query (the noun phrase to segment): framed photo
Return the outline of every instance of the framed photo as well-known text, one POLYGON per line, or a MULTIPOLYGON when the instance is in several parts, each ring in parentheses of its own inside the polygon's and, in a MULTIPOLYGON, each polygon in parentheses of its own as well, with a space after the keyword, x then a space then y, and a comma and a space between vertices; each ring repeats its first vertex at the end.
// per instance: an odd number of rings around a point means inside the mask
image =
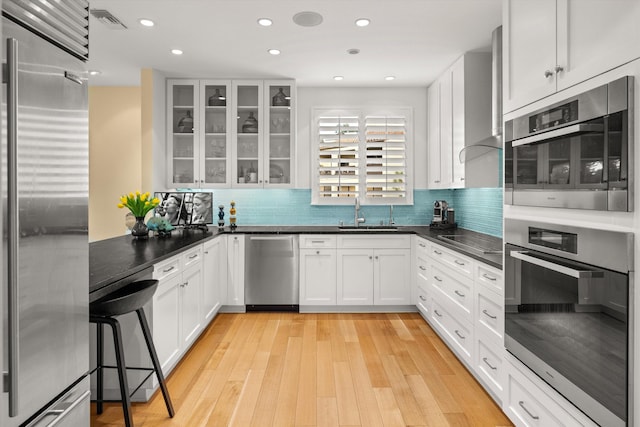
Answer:
POLYGON ((154 209, 157 215, 166 219, 174 226, 185 225, 213 224, 213 193, 209 192, 158 192, 153 194, 160 199, 160 204, 154 209))

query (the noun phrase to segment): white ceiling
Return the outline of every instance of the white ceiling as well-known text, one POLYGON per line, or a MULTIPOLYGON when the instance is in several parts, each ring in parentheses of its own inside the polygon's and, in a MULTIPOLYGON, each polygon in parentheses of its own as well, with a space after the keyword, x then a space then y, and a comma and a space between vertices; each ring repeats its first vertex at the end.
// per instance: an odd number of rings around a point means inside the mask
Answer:
POLYGON ((107 9, 129 28, 114 31, 91 16, 90 23, 90 52, 89 69, 101 70, 102 75, 90 77, 90 85, 139 85, 141 68, 154 68, 171 77, 228 78, 294 78, 299 86, 427 86, 449 65, 466 51, 490 51, 491 31, 501 24, 501 0, 90 0, 90 9, 107 9), (292 21, 292 16, 301 11, 316 11, 324 17, 323 23, 314 27, 300 27, 292 21), (362 17, 369 18, 372 22, 367 28, 355 27, 354 20, 362 17), (256 22, 259 17, 270 17, 274 23, 271 27, 261 27, 256 22), (152 28, 142 27, 137 20, 141 18, 151 18, 157 24, 152 28), (270 47, 279 49, 283 52, 277 57, 266 52, 270 47), (176 56, 169 53, 174 47, 183 50, 184 55, 176 56), (349 55, 347 49, 360 48, 360 55, 349 55), (395 75, 397 80, 390 82, 383 80, 386 75, 395 75), (331 78, 336 75, 344 75, 344 80, 338 83, 331 78))

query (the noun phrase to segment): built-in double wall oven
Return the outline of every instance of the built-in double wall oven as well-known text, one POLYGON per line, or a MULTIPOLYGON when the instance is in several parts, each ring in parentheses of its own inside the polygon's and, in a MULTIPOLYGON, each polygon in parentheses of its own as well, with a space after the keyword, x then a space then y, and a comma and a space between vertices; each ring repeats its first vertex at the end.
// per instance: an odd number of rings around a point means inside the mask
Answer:
POLYGON ((606 211, 633 211, 633 146, 632 142, 633 123, 633 77, 627 76, 520 117, 505 122, 505 203, 516 205, 584 209, 606 211))
POLYGON ((505 347, 513 355, 598 424, 610 427, 632 425, 632 399, 631 395, 633 374, 633 330, 633 233, 618 232, 506 218, 504 231, 505 249, 505 347))

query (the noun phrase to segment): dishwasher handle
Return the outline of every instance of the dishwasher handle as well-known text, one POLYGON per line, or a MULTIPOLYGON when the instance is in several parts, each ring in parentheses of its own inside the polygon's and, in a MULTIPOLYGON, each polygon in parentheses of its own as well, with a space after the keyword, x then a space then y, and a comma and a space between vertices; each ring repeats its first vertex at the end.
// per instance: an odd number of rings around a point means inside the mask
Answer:
POLYGON ((293 236, 288 235, 286 236, 250 236, 249 239, 252 240, 260 240, 264 241, 266 240, 271 241, 275 241, 279 240, 281 241, 288 240, 292 241, 293 240, 293 236))
POLYGON ((290 251, 291 252, 295 252, 294 243, 294 235, 279 235, 275 236, 249 236, 249 246, 251 241, 259 242, 263 242, 267 243, 272 242, 275 244, 278 242, 283 242, 278 246, 282 250, 290 251), (284 249, 284 244, 287 244, 287 249, 284 249))

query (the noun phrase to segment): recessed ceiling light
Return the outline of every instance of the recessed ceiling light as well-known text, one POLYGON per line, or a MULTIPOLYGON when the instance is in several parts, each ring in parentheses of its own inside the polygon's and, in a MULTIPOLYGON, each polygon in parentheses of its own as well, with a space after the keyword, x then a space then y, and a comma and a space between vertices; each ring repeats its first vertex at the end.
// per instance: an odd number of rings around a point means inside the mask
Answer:
POLYGON ((272 20, 268 18, 259 18, 257 21, 258 24, 265 27, 270 26, 273 24, 272 20))
POLYGON ((366 18, 360 18, 355 21, 356 26, 361 27, 365 27, 369 25, 370 24, 370 20, 366 18))
POLYGON ((300 12, 294 15, 292 19, 298 25, 306 27, 310 27, 318 25, 323 22, 323 16, 316 12, 307 11, 303 11, 305 12, 300 12))
POLYGON ((138 21, 142 26, 149 27, 153 27, 155 24, 152 20, 143 18, 138 21))
POLYGON ((386 75, 385 80, 390 81, 395 80, 395 76, 387 76, 386 75))
POLYGON ((172 49, 171 52, 172 54, 177 55, 182 55, 183 53, 183 51, 179 49, 172 49))
POLYGON ((280 50, 276 49, 268 49, 268 53, 270 53, 272 55, 278 55, 282 52, 280 50))
POLYGON ((102 73, 98 70, 89 70, 89 75, 94 76, 100 75, 102 73))
POLYGON ((344 79, 344 77, 342 76, 334 76, 333 79, 337 81, 340 81, 344 79))

